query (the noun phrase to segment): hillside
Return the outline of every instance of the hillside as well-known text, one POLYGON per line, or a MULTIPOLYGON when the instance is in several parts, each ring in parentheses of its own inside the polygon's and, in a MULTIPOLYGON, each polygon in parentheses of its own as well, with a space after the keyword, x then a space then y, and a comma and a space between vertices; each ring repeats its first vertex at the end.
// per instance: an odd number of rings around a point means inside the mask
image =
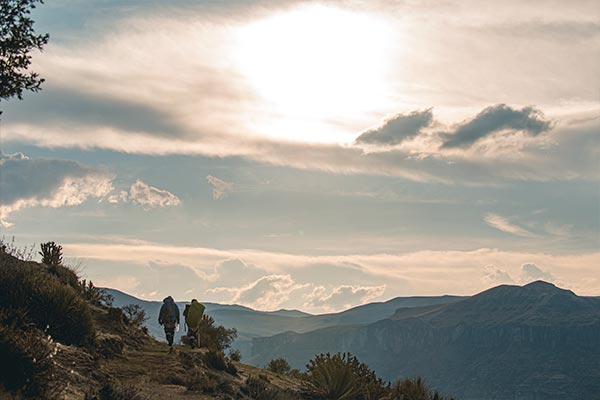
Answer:
MULTIPOLYGON (((239 363, 239 354, 224 355, 232 339, 231 332, 219 326, 208 316, 202 319, 198 340, 200 348, 176 345, 171 348, 151 337, 143 325, 144 315, 141 309, 112 307, 104 291, 81 279, 71 270, 61 264, 60 247, 51 242, 47 246, 55 255, 48 264, 22 261, 9 254, 6 247, 0 247, 0 399, 15 400, 29 399, 96 400, 210 399, 303 400, 326 399, 369 400, 374 399, 401 400, 446 400, 417 379, 400 381, 391 386, 377 377, 367 365, 350 355, 314 355, 310 369, 305 373, 291 369, 284 359, 273 360, 268 370, 239 363)), ((237 305, 216 311, 240 312, 237 305)))
POLYGON ((51 266, 22 261, 0 250, 0 399, 124 400, 177 399, 248 399, 269 398, 302 399, 300 380, 288 375, 277 374, 230 360, 217 350, 193 349, 178 345, 172 349, 148 335, 134 320, 128 318, 119 308, 109 307, 102 303, 102 294, 97 288, 78 280, 74 273, 61 265, 51 266))
POLYGON ((451 304, 397 310, 392 317, 370 324, 327 328, 301 334, 287 332, 268 338, 254 339, 252 351, 253 362, 260 364, 272 354, 282 354, 293 366, 300 367, 306 363, 308 354, 323 352, 350 351, 369 364, 386 379, 418 375, 424 376, 432 385, 463 399, 522 399, 539 399, 592 398, 600 392, 600 310, 599 299, 581 297, 548 283, 539 281, 521 287, 503 285, 451 304))

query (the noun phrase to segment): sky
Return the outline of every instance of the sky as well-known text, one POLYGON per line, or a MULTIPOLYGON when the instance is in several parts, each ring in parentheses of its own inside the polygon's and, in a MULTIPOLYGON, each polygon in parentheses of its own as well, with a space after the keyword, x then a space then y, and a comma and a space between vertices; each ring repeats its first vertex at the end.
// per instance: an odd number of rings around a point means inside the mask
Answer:
POLYGON ((600 295, 600 5, 595 1, 344 1, 185 1, 100 0, 93 2, 58 0, 41 5, 33 14, 36 31, 51 34, 43 53, 35 53, 32 68, 44 78, 43 91, 1 103, 0 230, 22 246, 53 240, 63 245, 66 261, 98 286, 112 287, 145 299, 159 300, 165 297, 240 304, 263 310, 298 309, 313 313, 333 312, 369 302, 414 295, 470 295, 500 284, 524 284, 540 278, 583 295, 600 295))

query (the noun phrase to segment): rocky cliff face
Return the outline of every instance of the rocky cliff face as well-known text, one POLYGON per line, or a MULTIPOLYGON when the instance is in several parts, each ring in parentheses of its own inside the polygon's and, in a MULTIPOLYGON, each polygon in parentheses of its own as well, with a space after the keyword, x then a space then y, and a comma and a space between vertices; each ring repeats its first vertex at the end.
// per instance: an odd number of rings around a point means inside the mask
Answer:
POLYGON ((464 300, 447 305, 400 310, 391 318, 367 325, 319 330, 302 335, 289 333, 254 341, 253 354, 256 359, 271 353, 282 355, 298 368, 316 353, 325 352, 350 351, 387 379, 419 375, 424 376, 431 385, 465 400, 474 399, 565 399, 594 398, 600 391, 600 304, 597 299, 578 297, 573 293, 543 282, 536 282, 526 286, 501 286, 464 300))

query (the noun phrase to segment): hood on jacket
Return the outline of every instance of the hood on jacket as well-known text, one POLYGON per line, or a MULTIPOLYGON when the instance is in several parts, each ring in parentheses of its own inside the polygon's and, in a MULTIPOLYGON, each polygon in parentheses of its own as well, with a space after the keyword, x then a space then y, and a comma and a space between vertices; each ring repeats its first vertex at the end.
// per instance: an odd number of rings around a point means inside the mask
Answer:
POLYGON ((164 299, 163 300, 164 303, 174 302, 173 298, 170 296, 169 296, 164 299))

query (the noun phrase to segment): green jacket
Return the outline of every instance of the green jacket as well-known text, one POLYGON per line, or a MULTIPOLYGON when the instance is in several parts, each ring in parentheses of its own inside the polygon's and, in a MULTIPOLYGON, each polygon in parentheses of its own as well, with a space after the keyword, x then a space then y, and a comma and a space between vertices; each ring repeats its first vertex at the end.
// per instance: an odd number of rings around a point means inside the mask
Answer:
POLYGON ((184 311, 185 320, 188 327, 192 327, 193 328, 199 325, 205 310, 205 306, 197 301, 192 301, 191 305, 184 311))

